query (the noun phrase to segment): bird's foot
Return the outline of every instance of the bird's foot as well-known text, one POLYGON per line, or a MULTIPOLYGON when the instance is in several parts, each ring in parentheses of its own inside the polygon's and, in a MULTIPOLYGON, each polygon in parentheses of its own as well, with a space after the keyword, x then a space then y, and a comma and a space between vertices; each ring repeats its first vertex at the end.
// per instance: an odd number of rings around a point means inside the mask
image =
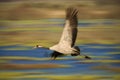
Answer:
POLYGON ((85 59, 91 59, 91 57, 85 55, 85 59))

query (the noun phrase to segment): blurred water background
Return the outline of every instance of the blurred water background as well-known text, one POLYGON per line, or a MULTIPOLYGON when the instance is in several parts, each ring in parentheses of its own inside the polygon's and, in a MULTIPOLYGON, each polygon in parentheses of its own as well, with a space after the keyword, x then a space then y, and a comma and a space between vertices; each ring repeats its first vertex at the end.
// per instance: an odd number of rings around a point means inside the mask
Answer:
POLYGON ((120 6, 119 8, 120 1, 118 0, 61 0, 7 0, 0 0, 0 80, 119 80, 120 78, 120 19, 120 6), (70 6, 73 6, 78 8, 80 12, 78 16, 79 20, 78 27, 78 34, 76 44, 81 50, 81 54, 89 55, 93 59, 87 60, 80 56, 72 57, 74 56, 66 56, 60 57, 55 60, 50 60, 50 55, 52 51, 44 49, 33 49, 34 46, 38 44, 44 46, 49 47, 55 44, 59 41, 63 29, 65 18, 64 20, 65 14, 65 9, 70 6))

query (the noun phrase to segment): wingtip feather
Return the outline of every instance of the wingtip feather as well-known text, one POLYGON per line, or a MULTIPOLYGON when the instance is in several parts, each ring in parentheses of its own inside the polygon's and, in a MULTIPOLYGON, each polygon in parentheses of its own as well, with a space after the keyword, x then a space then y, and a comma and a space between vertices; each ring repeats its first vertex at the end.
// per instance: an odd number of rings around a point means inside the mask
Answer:
POLYGON ((66 19, 71 19, 77 17, 78 11, 79 10, 73 7, 70 7, 66 9, 66 19))

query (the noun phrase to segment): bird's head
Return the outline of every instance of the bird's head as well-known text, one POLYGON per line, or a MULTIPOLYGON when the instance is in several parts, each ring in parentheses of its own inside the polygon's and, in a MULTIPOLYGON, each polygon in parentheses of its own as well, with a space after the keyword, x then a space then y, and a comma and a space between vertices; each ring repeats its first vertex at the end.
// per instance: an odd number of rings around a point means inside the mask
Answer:
POLYGON ((44 46, 37 45, 33 48, 42 48, 44 46))

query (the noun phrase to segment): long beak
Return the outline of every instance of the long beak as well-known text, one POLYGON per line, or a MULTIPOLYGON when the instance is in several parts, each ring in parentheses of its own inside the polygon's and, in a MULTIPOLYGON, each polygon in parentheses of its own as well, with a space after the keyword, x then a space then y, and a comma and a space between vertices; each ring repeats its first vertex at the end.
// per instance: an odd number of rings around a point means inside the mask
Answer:
POLYGON ((36 46, 31 49, 36 49, 37 47, 36 46))

